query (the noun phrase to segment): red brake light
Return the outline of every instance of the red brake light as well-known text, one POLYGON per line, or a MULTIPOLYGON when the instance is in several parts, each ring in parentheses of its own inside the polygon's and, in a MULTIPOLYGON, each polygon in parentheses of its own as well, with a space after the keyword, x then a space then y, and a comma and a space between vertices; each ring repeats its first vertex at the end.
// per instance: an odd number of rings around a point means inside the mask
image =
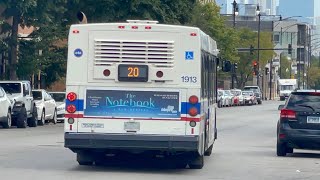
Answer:
POLYGON ((73 30, 74 35, 75 34, 78 34, 79 32, 79 30, 73 30))
POLYGON ((196 107, 193 107, 189 109, 189 114, 190 116, 194 116, 198 115, 198 111, 196 107))
POLYGON ((72 92, 70 92, 69 94, 68 92, 67 99, 71 102, 72 102, 76 100, 77 98, 77 97, 76 93, 72 92))
POLYGON ((162 71, 158 71, 156 74, 156 75, 158 78, 162 78, 163 76, 163 72, 162 71))
POLYGON ((197 104, 199 99, 198 98, 197 96, 193 95, 194 96, 190 96, 189 99, 189 103, 193 104, 197 104))
POLYGON ((125 26, 118 26, 119 29, 125 29, 125 26))
POLYGON ((66 107, 68 108, 66 108, 68 113, 75 113, 76 111, 76 106, 72 104, 71 104, 66 107))
POLYGON ((110 70, 106 69, 103 71, 104 76, 106 76, 106 77, 110 76, 111 73, 110 70))
POLYGON ((150 26, 147 26, 144 28, 149 30, 153 28, 150 26))
POLYGON ((197 33, 192 33, 189 35, 193 36, 197 36, 197 33))
POLYGON ((280 115, 281 118, 296 119, 296 112, 292 110, 286 109, 282 109, 280 115))
POLYGON ((132 29, 138 29, 138 26, 132 26, 132 29))

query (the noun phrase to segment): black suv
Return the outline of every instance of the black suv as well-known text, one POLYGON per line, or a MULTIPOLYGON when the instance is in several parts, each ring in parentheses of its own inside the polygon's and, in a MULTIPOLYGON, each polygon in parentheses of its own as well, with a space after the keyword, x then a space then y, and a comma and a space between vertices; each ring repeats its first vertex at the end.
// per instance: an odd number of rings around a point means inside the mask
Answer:
POLYGON ((292 92, 287 101, 285 105, 279 105, 279 111, 281 108, 280 118, 278 122, 277 129, 277 156, 286 156, 287 153, 293 153, 293 149, 299 149, 320 150, 320 92, 316 91, 311 92, 309 91, 299 91, 295 92, 292 92))

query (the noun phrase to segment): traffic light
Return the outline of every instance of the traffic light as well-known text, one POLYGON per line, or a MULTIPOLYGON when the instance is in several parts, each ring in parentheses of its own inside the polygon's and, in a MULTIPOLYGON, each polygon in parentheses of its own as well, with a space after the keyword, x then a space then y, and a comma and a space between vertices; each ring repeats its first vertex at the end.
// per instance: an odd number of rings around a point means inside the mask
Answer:
POLYGON ((234 70, 237 70, 238 68, 238 64, 236 63, 234 63, 234 70))
POLYGON ((255 74, 253 75, 257 75, 258 73, 258 65, 257 61, 253 61, 253 71, 255 74))
POLYGON ((288 54, 292 54, 292 45, 290 44, 288 44, 288 54))
POLYGON ((254 51, 254 46, 252 45, 250 45, 250 54, 253 55, 254 51))
POLYGON ((225 72, 230 72, 232 68, 232 65, 230 61, 226 60, 224 62, 223 60, 222 71, 225 72))
POLYGON ((269 68, 265 68, 265 75, 268 75, 269 73, 269 68))

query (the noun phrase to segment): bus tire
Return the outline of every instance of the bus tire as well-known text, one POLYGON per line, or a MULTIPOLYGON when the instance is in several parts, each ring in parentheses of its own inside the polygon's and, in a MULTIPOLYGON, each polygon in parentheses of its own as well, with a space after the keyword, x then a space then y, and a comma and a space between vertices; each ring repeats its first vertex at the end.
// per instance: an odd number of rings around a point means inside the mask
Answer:
POLYGON ((94 161, 92 158, 92 157, 89 152, 81 152, 83 151, 77 153, 77 160, 79 165, 88 166, 89 166, 93 165, 94 161))
POLYGON ((204 155, 206 156, 210 156, 212 153, 213 148, 213 144, 205 151, 204 155))
POLYGON ((196 155, 189 164, 190 169, 202 169, 204 165, 204 156, 202 155, 196 155))

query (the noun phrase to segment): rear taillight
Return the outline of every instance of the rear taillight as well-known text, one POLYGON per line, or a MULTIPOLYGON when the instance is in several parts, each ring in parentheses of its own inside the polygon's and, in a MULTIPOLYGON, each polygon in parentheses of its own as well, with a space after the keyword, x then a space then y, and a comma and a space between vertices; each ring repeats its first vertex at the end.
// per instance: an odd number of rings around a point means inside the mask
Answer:
POLYGON ((75 113, 76 111, 76 106, 72 104, 68 105, 66 109, 68 113, 75 113))
POLYGON ((198 103, 198 99, 199 100, 197 96, 193 95, 194 96, 190 96, 189 99, 189 103, 193 104, 193 105, 198 103))
POLYGON ((77 98, 77 97, 76 93, 72 92, 71 92, 67 94, 67 100, 69 100, 71 102, 75 101, 77 98))
POLYGON ((294 119, 296 119, 296 112, 292 110, 288 109, 282 109, 280 115, 281 118, 294 119))
POLYGON ((195 116, 199 115, 198 114, 198 109, 195 107, 193 107, 189 109, 189 115, 194 117, 195 116))

